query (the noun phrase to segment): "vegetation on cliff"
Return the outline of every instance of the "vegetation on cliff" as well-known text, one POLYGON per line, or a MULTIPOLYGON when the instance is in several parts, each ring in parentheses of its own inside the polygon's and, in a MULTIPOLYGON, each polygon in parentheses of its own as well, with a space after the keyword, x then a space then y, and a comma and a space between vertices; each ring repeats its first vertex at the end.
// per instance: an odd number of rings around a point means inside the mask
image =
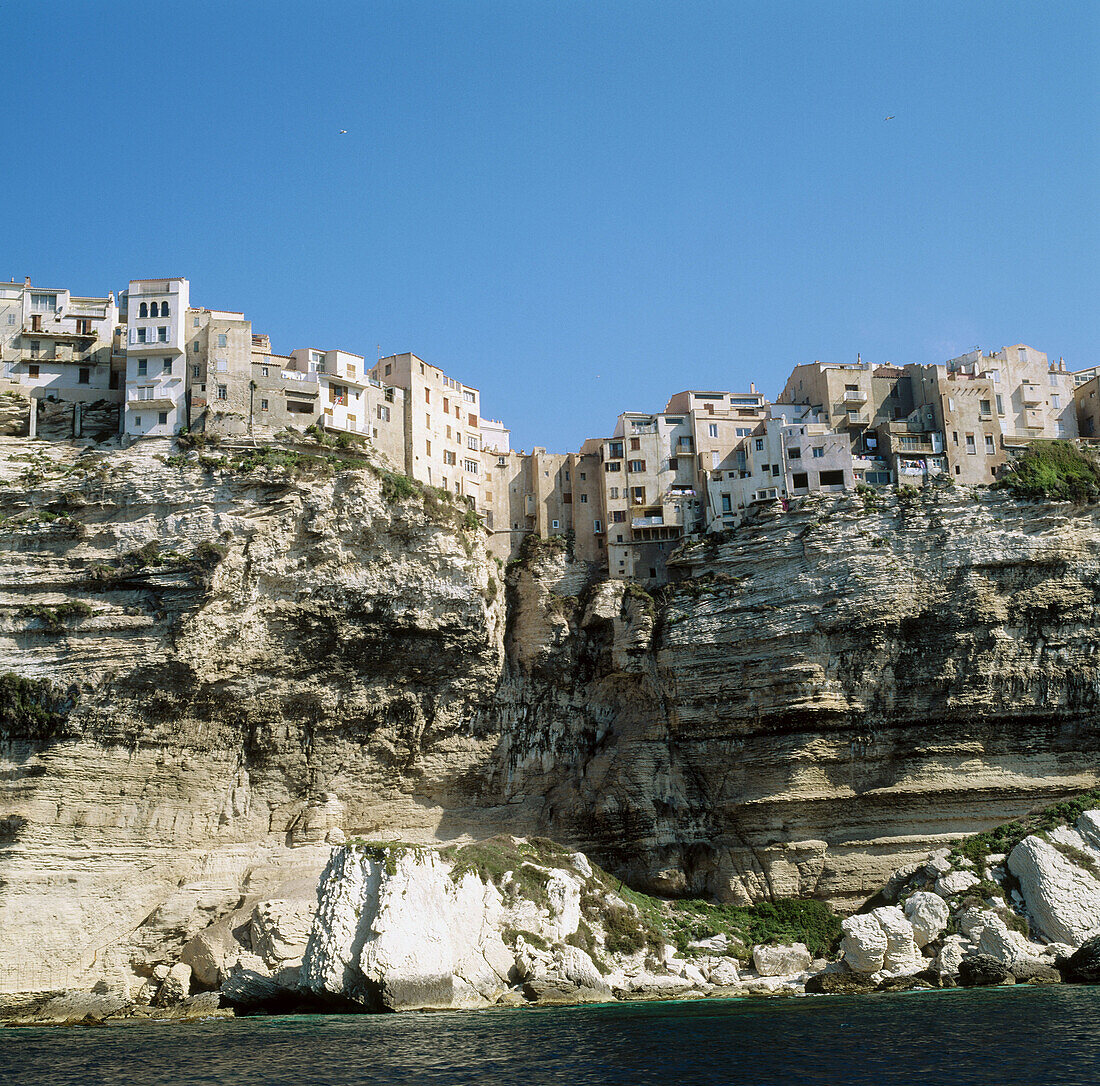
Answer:
POLYGON ((1100 463, 1096 457, 1066 440, 1044 440, 1031 443, 1024 454, 1005 471, 994 485, 995 489, 1006 489, 1022 497, 1070 501, 1084 503, 1100 500, 1100 463))

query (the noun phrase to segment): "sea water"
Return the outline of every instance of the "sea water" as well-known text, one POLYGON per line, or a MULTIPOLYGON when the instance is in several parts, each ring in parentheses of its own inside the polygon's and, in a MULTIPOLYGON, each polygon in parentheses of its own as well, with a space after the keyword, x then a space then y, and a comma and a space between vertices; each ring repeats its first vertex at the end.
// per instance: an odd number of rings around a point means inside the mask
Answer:
POLYGON ((356 1084, 539 1086, 543 1084, 650 1086, 919 1083, 923 1086, 967 1086, 971 1084, 1089 1086, 1100 1083, 1100 988, 1051 986, 838 997, 734 1000, 362 1016, 305 1016, 183 1022, 136 1021, 100 1027, 26 1028, 0 1030, 0 1081, 29 1086, 195 1084, 227 1086, 298 1086, 356 1084))

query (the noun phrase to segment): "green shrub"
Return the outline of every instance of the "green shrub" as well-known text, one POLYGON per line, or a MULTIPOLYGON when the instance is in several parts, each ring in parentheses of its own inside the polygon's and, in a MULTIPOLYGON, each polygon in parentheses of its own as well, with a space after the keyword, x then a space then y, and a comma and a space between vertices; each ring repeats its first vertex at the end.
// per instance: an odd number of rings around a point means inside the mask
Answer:
POLYGON ((1043 440, 1030 443, 1025 452, 1004 471, 993 485, 993 489, 1005 489, 1021 497, 1072 501, 1080 504, 1100 500, 1100 462, 1091 454, 1064 440, 1043 440))

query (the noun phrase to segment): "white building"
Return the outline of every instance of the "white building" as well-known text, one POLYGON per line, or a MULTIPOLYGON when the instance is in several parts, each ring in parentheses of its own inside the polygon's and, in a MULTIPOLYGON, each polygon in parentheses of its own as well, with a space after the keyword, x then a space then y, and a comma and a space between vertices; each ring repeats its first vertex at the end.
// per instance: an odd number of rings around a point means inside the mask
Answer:
POLYGON ((173 435, 187 422, 186 327, 185 315, 189 307, 189 281, 183 278, 131 280, 124 297, 126 324, 126 393, 123 433, 132 437, 173 435))
POLYGON ((112 293, 104 297, 74 297, 68 289, 36 287, 27 279, 21 284, 0 284, 0 376, 7 387, 17 387, 33 397, 80 402, 121 399, 120 373, 112 376, 111 347, 119 312, 112 293))

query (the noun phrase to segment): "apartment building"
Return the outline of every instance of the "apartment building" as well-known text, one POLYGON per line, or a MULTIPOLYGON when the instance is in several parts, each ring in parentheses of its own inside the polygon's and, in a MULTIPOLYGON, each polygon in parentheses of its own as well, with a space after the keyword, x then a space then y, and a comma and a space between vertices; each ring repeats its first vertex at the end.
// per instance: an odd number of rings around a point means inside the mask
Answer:
POLYGON ((404 472, 415 479, 469 498, 475 508, 481 509, 481 469, 480 395, 477 389, 450 378, 439 368, 409 353, 381 358, 369 373, 382 384, 396 386, 405 390, 404 472))
POLYGON ((189 307, 185 316, 187 378, 190 386, 187 424, 190 428, 200 424, 209 432, 216 432, 224 436, 237 436, 252 433, 256 404, 251 378, 253 339, 251 322, 238 312, 189 307))
POLYGON ((132 280, 121 298, 120 317, 126 326, 125 407, 123 417, 123 433, 131 437, 152 436, 172 436, 188 422, 188 377, 186 373, 186 318, 189 307, 189 283, 186 278, 178 278, 132 280))
POLYGON ((80 403, 108 400, 122 404, 122 360, 113 352, 114 333, 120 316, 112 292, 105 297, 74 296, 68 289, 33 286, 29 277, 21 284, 0 284, 0 388, 17 388, 37 399, 47 398, 80 403))
POLYGON ((695 462, 695 493, 691 496, 697 500, 696 530, 708 531, 721 529, 724 523, 721 504, 715 504, 712 495, 719 492, 712 485, 744 470, 747 462, 747 443, 752 435, 760 431, 768 415, 768 403, 765 396, 752 385, 748 393, 688 390, 675 394, 666 405, 665 412, 674 414, 685 413, 690 421, 691 441, 695 462))

